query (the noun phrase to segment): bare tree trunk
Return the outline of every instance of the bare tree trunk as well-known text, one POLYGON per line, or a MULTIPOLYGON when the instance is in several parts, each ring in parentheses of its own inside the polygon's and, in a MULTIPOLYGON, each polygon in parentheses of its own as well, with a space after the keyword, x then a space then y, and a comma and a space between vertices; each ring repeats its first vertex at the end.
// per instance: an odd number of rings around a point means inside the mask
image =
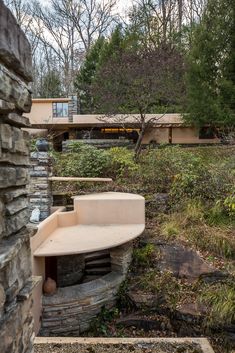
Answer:
POLYGON ((182 25, 183 11, 183 0, 178 0, 178 29, 180 33, 180 40, 181 38, 182 25))
POLYGON ((164 45, 166 44, 167 36, 167 22, 166 7, 165 0, 161 0, 162 13, 163 19, 162 17, 163 33, 163 41, 164 45))
POLYGON ((143 114, 141 114, 141 126, 140 131, 137 142, 136 143, 134 151, 134 157, 135 161, 138 161, 140 154, 142 146, 142 142, 146 128, 145 115, 143 114))

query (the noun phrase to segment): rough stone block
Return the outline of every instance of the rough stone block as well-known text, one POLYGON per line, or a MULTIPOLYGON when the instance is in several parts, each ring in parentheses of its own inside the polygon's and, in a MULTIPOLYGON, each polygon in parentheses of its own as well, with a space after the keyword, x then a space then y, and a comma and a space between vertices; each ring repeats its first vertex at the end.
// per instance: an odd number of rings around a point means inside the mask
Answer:
POLYGON ((30 112, 31 106, 31 93, 27 85, 16 77, 8 70, 1 65, 1 62, 0 65, 0 99, 4 100, 11 103, 14 103, 16 107, 17 108, 21 111, 26 113, 30 112))
POLYGON ((3 101, 5 100, 0 99, 0 114, 4 114, 6 115, 4 116, 0 116, 0 121, 5 122, 5 119, 7 119, 8 115, 5 114, 7 114, 11 112, 15 109, 15 107, 14 103, 3 101))
POLYGON ((28 209, 24 209, 16 214, 17 215, 13 215, 10 217, 6 218, 6 236, 10 236, 13 233, 15 233, 21 230, 29 221, 29 214, 28 209))
POLYGON ((11 167, 0 167, 0 189, 6 188, 16 184, 16 169, 11 167))
POLYGON ((29 167, 29 160, 28 156, 17 153, 7 152, 2 151, 1 161, 4 162, 5 162, 9 164, 21 166, 29 167))
POLYGON ((16 199, 15 199, 11 202, 6 205, 6 215, 10 215, 10 216, 15 214, 22 210, 26 209, 28 206, 28 201, 27 197, 20 197, 16 199))
POLYGON ((13 138, 12 140, 13 135, 11 126, 7 124, 0 124, 0 137, 1 145, 2 149, 12 150, 13 144, 13 138))
POLYGON ((14 17, 8 8, 0 0, 0 61, 2 61, 16 73, 22 77, 29 82, 32 80, 32 69, 31 56, 30 45, 23 32, 18 25, 14 17))
POLYGON ((20 189, 11 190, 7 190, 5 194, 3 194, 4 201, 7 203, 12 201, 14 199, 24 195, 27 195, 27 190, 24 188, 18 188, 20 189))
POLYGON ((13 138, 14 144, 13 142, 14 152, 18 152, 23 154, 26 155, 28 154, 28 149, 27 142, 25 138, 22 130, 18 128, 14 127, 13 128, 13 138))
MULTIPOLYGON (((14 112, 11 112, 15 109, 15 105, 12 103, 6 102, 2 100, 0 100, 0 114, 3 113, 4 115, 2 116, 0 115, 0 121, 19 127, 30 127, 29 119, 14 112), (6 112, 10 112, 9 113, 7 116, 6 112)), ((25 131, 22 133, 26 134, 25 133, 29 134, 25 131)))

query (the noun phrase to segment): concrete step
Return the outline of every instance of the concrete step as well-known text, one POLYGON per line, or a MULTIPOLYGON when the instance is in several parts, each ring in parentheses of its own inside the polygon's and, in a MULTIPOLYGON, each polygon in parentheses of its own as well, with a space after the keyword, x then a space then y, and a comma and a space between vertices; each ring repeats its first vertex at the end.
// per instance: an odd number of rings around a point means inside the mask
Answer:
POLYGON ((99 267, 109 267, 110 265, 110 258, 106 258, 102 259, 98 259, 87 262, 86 261, 85 267, 86 269, 99 267))
POLYGON ((85 275, 100 275, 98 276, 104 275, 110 272, 111 272, 111 266, 107 267, 101 267, 100 269, 100 267, 89 269, 85 269, 85 275))
POLYGON ((95 252, 88 254, 85 255, 85 262, 87 262, 100 259, 105 258, 110 258, 110 256, 109 252, 105 251, 101 251, 103 252, 95 252))
POLYGON ((101 278, 103 276, 97 275, 87 275, 85 276, 84 276, 82 284, 83 283, 87 283, 94 280, 101 278))

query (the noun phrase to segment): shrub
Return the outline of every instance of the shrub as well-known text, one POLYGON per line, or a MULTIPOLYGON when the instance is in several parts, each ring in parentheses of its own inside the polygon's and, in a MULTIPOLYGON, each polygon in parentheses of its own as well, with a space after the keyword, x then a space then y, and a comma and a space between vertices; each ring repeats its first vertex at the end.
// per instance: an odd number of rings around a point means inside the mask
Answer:
POLYGON ((224 202, 224 206, 228 212, 231 217, 235 217, 235 187, 234 190, 225 198, 224 202))
POLYGON ((56 175, 60 176, 83 177, 98 177, 107 176, 106 173, 107 173, 109 161, 107 152, 104 150, 95 148, 95 147, 83 144, 84 143, 76 143, 74 142, 71 147, 73 152, 65 153, 64 154, 54 153, 55 163, 54 171, 56 175))
POLYGON ((110 170, 114 178, 119 178, 121 179, 131 177, 138 169, 138 165, 134 160, 134 156, 133 151, 131 151, 124 147, 113 147, 107 151, 110 163, 110 170))
POLYGON ((134 249, 133 255, 133 259, 134 263, 140 266, 150 266, 153 260, 154 252, 155 252, 155 248, 153 244, 147 244, 147 245, 139 249, 134 249))

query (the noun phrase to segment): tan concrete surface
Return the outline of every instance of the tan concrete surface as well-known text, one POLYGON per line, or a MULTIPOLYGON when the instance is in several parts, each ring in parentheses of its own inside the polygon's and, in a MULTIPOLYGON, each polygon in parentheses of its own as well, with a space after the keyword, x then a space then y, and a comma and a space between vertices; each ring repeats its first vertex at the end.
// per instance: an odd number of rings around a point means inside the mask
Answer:
POLYGON ((103 250, 108 248, 112 248, 123 244, 139 236, 144 230, 144 224, 129 224, 127 225, 76 225, 74 226, 57 228, 47 239, 34 253, 35 257, 44 256, 55 256, 77 254, 88 253, 90 252, 103 250))
POLYGON ((101 178, 95 177, 97 178, 80 177, 49 177, 48 180, 51 181, 61 181, 59 182, 67 181, 84 182, 111 182, 114 181, 110 178, 101 178))
MULTIPOLYGON (((128 242, 137 237, 143 232, 145 225, 145 201, 143 197, 135 194, 112 192, 100 193, 74 197, 74 210, 69 212, 61 212, 63 208, 55 212, 38 226, 38 230, 34 237, 31 238, 31 247, 34 257, 55 256, 60 255, 79 254, 112 248, 128 242)), ((37 266, 37 261, 33 258, 33 268, 37 266)), ((34 273, 40 276, 41 273, 34 273)))

